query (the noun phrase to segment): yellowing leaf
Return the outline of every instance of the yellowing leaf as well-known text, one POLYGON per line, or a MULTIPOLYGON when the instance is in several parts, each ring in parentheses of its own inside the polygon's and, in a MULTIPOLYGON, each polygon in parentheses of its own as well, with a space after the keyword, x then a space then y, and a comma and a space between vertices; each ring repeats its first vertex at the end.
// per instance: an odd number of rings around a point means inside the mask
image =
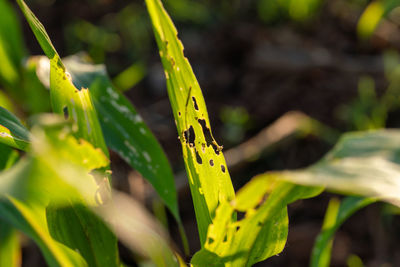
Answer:
POLYGON ((159 52, 165 73, 169 97, 172 107, 181 144, 196 214, 201 243, 204 244, 208 226, 213 220, 218 203, 231 200, 234 196, 234 192, 230 177, 222 151, 222 146, 218 145, 211 133, 211 128, 205 103, 200 87, 189 63, 183 52, 183 45, 177 37, 177 32, 170 18, 159 0, 146 0, 147 7, 152 22, 156 40, 159 48, 159 52))

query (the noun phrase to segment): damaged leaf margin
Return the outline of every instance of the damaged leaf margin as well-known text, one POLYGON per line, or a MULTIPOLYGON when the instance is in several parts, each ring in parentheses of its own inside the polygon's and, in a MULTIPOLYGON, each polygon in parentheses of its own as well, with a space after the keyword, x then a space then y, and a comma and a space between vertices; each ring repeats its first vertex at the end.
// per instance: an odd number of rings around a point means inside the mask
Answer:
POLYGON ((324 189, 320 187, 306 187, 280 181, 273 175, 259 175, 254 178, 244 187, 237 194, 236 199, 230 202, 224 201, 217 209, 215 219, 208 229, 207 240, 202 250, 194 255, 191 262, 193 266, 205 266, 206 262, 204 261, 203 256, 214 257, 213 262, 217 262, 222 266, 251 266, 281 252, 286 244, 288 229, 288 224, 287 205, 299 199, 311 198, 321 193, 324 189), (243 213, 243 218, 234 223, 230 219, 236 212, 243 213))
POLYGON ((187 59, 183 53, 183 45, 177 37, 177 31, 170 18, 159 0, 146 0, 147 7, 150 15, 162 63, 164 68, 169 96, 181 144, 196 214, 201 242, 204 245, 208 226, 212 221, 215 215, 215 210, 219 203, 233 199, 234 191, 226 165, 225 159, 221 151, 222 147, 218 145, 211 133, 211 129, 205 102, 199 84, 187 59))
POLYGON ((70 115, 77 125, 74 127, 75 135, 88 141, 100 149, 108 156, 108 152, 101 130, 96 111, 94 108, 88 89, 83 88, 79 89, 74 86, 71 80, 70 76, 61 60, 48 35, 44 27, 23 0, 16 0, 28 22, 41 47, 46 55, 50 60, 50 88, 51 102, 54 112, 69 117, 70 115))

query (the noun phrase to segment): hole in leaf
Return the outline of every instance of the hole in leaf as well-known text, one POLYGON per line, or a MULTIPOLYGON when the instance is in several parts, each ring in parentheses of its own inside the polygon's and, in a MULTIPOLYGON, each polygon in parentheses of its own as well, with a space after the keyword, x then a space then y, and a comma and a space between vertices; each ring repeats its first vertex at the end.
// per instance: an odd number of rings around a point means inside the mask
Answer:
POLYGON ((192 98, 195 110, 199 110, 196 99, 193 95, 192 98))
POLYGON ((64 106, 63 110, 64 118, 67 120, 69 118, 69 114, 67 106, 64 106))
POLYGON ((208 244, 212 244, 214 241, 214 239, 210 237, 209 239, 208 237, 208 244))
POLYGON ((207 128, 206 121, 203 119, 198 119, 199 124, 202 126, 203 133, 207 144, 207 146, 212 146, 216 154, 219 155, 219 154, 222 149, 222 147, 218 145, 212 136, 211 131, 208 127, 207 128))
POLYGON ((195 138, 195 134, 193 126, 190 126, 190 128, 188 130, 184 131, 184 136, 186 141, 189 145, 189 146, 193 147, 194 146, 195 138))
POLYGON ((246 213, 244 212, 242 212, 238 211, 236 215, 237 215, 237 219, 238 221, 244 218, 246 213))
POLYGON ((178 116, 180 117, 181 116, 181 112, 178 112, 178 116))
POLYGON ((224 174, 226 170, 226 169, 224 165, 221 165, 221 170, 224 174))
POLYGON ((202 164, 202 159, 199 154, 197 150, 195 150, 196 158, 196 160, 198 164, 202 164))
POLYGON ((211 158, 209 162, 210 166, 214 166, 214 163, 213 158, 212 160, 211 158))

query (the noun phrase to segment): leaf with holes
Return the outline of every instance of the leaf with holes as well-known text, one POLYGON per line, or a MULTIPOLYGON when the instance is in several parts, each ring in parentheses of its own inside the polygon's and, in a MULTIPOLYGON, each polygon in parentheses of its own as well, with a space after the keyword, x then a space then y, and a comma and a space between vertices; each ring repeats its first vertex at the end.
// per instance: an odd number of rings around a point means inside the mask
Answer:
POLYGON ((50 60, 50 88, 51 102, 54 112, 64 115, 67 118, 71 118, 77 125, 74 129, 77 137, 83 138, 102 150, 108 157, 108 153, 101 130, 96 111, 93 105, 89 90, 86 88, 76 88, 72 83, 70 75, 67 71, 52 43, 44 27, 28 7, 23 0, 17 0, 18 3, 30 26, 45 54, 50 60))
MULTIPOLYGON (((50 88, 51 102, 53 109, 56 113, 62 114, 67 118, 71 118, 74 123, 72 129, 76 137, 82 138, 87 141, 95 147, 101 149, 105 157, 108 158, 108 151, 105 143, 96 111, 92 102, 89 90, 86 88, 76 88, 73 84, 70 76, 50 40, 43 26, 25 3, 23 0, 17 0, 19 5, 34 33, 38 41, 46 55, 50 60, 50 88)), ((73 203, 66 206, 70 209, 76 211, 77 217, 71 217, 65 212, 60 212, 55 209, 48 209, 47 214, 52 232, 60 242, 74 249, 82 249, 82 247, 89 247, 94 243, 100 242, 107 245, 96 247, 96 253, 90 248, 84 249, 85 255, 89 260, 93 256, 98 264, 104 264, 108 266, 119 266, 117 242, 115 235, 98 220, 101 220, 85 210, 76 210, 73 203), (69 220, 69 227, 65 228, 59 228, 56 224, 61 220, 67 220, 73 218, 74 220, 69 220), (83 229, 85 229, 85 233, 89 242, 82 244, 79 237, 83 229), (93 223, 94 220, 99 223, 93 223)), ((109 162, 107 160, 107 165, 102 167, 103 174, 108 175, 109 162)), ((107 178, 103 183, 106 188, 109 188, 109 182, 107 178)), ((59 150, 63 151, 65 145, 59 150)))
POLYGON ((201 243, 203 245, 205 241, 208 225, 212 223, 218 203, 224 202, 233 199, 234 191, 226 165, 225 159, 221 151, 222 147, 218 145, 211 133, 211 129, 205 102, 200 87, 189 63, 183 52, 183 46, 178 38, 176 29, 167 13, 159 0, 146 0, 147 7, 149 12, 165 73, 169 97, 172 107, 181 144, 196 214, 201 243))
POLYGON ((323 188, 315 187, 305 187, 278 181, 275 177, 267 175, 261 175, 254 178, 239 191, 235 200, 230 202, 224 201, 217 209, 215 219, 208 229, 207 240, 202 250, 194 255, 191 262, 194 266, 209 266, 214 262, 220 262, 221 266, 251 266, 256 263, 266 259, 281 252, 285 245, 287 239, 288 229, 288 224, 287 205, 299 199, 311 198, 321 193, 323 188), (230 219, 236 212, 240 212, 244 213, 243 219, 233 223, 230 219), (210 262, 204 255, 212 255, 210 262))

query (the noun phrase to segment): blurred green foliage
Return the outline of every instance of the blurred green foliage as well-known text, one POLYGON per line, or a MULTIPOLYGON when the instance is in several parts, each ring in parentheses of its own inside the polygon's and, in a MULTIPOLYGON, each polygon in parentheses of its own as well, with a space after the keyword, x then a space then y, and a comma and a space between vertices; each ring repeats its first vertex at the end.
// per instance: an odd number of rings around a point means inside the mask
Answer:
POLYGON ((295 21, 300 21, 300 22, 308 20, 314 17, 318 11, 323 1, 324 0, 258 0, 258 14, 262 20, 269 23, 278 21, 284 19, 292 19, 295 21))
POLYGON ((250 120, 250 115, 244 107, 234 107, 226 106, 221 109, 220 118, 223 123, 223 130, 222 128, 224 139, 228 142, 234 144, 240 143, 244 139, 246 131, 248 130, 251 123, 250 120))
POLYGON ((374 79, 369 76, 364 76, 360 78, 358 86, 358 97, 351 103, 343 106, 338 109, 338 117, 347 123, 349 130, 366 130, 384 128, 386 125, 388 116, 390 112, 394 112, 400 108, 400 57, 397 51, 391 50, 385 52, 383 56, 384 66, 384 73, 389 85, 382 95, 378 95, 374 79))

